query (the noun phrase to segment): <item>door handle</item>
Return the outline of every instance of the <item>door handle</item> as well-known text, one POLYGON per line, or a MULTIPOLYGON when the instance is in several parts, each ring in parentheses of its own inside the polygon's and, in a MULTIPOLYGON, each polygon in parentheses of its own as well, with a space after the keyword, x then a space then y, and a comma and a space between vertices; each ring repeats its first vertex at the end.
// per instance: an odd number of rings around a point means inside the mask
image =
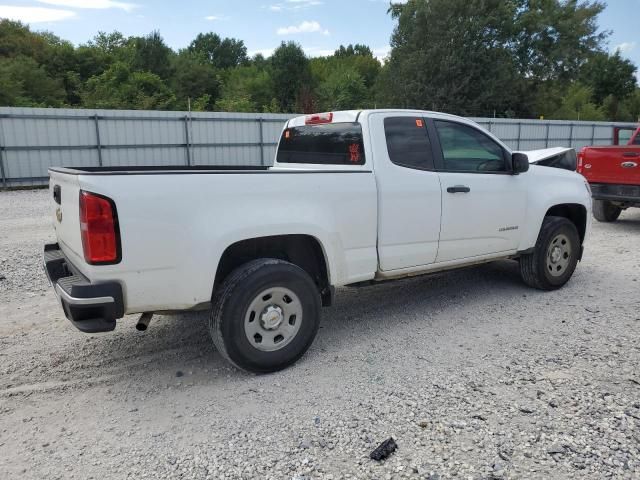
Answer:
POLYGON ((640 155, 639 153, 633 152, 625 152, 624 154, 623 152, 623 157, 628 158, 632 158, 639 157, 640 155))
POLYGON ((447 187, 447 192, 450 193, 468 193, 472 190, 467 186, 459 185, 451 187, 447 187))

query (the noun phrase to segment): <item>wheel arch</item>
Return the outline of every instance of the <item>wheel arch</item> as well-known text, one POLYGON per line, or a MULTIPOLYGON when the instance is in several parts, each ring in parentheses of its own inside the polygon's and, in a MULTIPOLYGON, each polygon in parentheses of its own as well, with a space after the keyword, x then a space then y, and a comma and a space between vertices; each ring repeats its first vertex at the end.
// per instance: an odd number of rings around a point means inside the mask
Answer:
POLYGON ((587 209, 583 204, 569 203, 564 203, 560 204, 556 204, 548 209, 545 214, 545 218, 550 216, 563 217, 569 220, 575 225, 580 237, 581 245, 584 241, 586 236, 587 230, 588 214, 587 209))
POLYGON ((231 272, 245 263, 261 258, 275 258, 287 261, 305 270, 313 280, 317 287, 322 299, 323 306, 330 306, 333 300, 333 290, 327 253, 319 239, 311 235, 305 234, 286 234, 282 235, 263 236, 245 239, 236 242, 228 246, 221 255, 216 271, 212 294, 217 290, 231 272))

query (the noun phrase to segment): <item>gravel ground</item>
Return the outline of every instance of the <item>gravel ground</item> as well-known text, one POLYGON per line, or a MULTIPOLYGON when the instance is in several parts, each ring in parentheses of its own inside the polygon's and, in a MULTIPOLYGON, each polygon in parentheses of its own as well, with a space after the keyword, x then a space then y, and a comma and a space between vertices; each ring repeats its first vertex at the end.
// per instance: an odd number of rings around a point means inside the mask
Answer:
POLYGON ((97 478, 101 480, 131 478, 362 479, 431 478, 640 478, 640 209, 626 211, 615 225, 595 224, 584 259, 567 288, 547 294, 523 286, 514 262, 501 262, 462 271, 357 289, 339 289, 336 306, 323 312, 322 329, 308 354, 292 369, 266 376, 250 376, 227 366, 211 344, 202 314, 156 316, 146 334, 135 331, 135 318, 125 318, 113 334, 85 335, 75 330, 65 319, 46 283, 40 264, 41 243, 52 238, 47 191, 0 192, 0 478, 97 478), (384 463, 368 459, 369 452, 391 435, 399 449, 384 463))

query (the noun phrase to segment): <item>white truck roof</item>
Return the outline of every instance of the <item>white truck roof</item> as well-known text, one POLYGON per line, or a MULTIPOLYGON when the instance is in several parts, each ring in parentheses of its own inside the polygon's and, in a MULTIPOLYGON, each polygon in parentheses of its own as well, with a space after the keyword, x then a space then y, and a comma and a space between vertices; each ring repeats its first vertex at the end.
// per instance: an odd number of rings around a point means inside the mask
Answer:
POLYGON ((437 116, 441 118, 447 117, 468 123, 476 123, 463 117, 443 113, 414 109, 367 109, 363 110, 357 110, 337 111, 298 116, 291 119, 286 126, 291 127, 306 126, 308 117, 317 116, 332 115, 330 123, 355 122, 373 113, 413 113, 421 115, 427 114, 431 116, 437 116))

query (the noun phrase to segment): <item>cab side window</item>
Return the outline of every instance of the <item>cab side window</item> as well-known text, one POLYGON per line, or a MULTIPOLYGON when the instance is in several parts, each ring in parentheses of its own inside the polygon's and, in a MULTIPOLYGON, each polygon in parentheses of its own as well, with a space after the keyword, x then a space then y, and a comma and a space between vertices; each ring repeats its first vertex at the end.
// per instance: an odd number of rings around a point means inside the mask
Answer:
POLYGON ((384 127, 388 152, 391 162, 397 165, 408 168, 424 170, 433 170, 434 168, 431 144, 428 134, 425 119, 416 117, 389 117, 384 120, 384 127))
POLYGON ((486 173, 507 171, 507 165, 505 161, 505 153, 502 147, 496 143, 489 137, 477 129, 466 125, 448 121, 434 121, 439 138, 442 150, 445 171, 456 171, 486 173))

